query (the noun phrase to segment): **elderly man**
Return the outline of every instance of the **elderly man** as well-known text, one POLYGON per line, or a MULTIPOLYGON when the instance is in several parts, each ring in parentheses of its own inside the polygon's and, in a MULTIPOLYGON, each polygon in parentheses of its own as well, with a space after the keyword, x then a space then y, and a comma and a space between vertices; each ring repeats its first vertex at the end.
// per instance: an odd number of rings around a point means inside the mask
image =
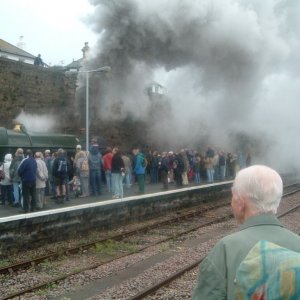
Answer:
MULTIPOLYGON (((239 270, 246 265, 243 263, 247 260, 248 265, 242 276, 248 277, 251 264, 254 271, 255 275, 267 274, 269 266, 266 262, 264 265, 264 271, 259 270, 259 264, 255 268, 253 264, 259 256, 260 252, 256 250, 256 256, 251 256, 252 260, 246 259, 253 254, 253 250, 261 241, 266 242, 277 247, 276 249, 284 249, 296 255, 300 252, 300 237, 283 227, 275 216, 282 196, 282 181, 277 172, 265 166, 260 166, 256 165, 242 170, 237 175, 232 188, 232 200, 231 204, 234 216, 238 224, 240 224, 240 231, 232 234, 220 240, 200 265, 200 272, 197 285, 193 295, 193 299, 217 300, 226 299, 230 300, 239 299, 300 299, 298 298, 280 298, 280 285, 278 285, 278 298, 266 297, 251 298, 248 293, 246 297, 241 296, 237 297, 238 280, 240 275, 239 270)), ((251 283, 248 279, 243 281, 246 285, 251 283)), ((273 268, 275 260, 273 259, 270 264, 273 268)), ((266 276, 259 284, 268 277, 266 276)), ((266 293, 265 289, 262 293, 266 293)))

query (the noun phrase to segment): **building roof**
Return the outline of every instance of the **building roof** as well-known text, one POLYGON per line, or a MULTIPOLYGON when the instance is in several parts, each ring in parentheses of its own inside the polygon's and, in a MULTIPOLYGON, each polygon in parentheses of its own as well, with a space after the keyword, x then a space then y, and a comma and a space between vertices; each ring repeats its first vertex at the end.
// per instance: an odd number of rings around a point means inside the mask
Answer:
POLYGON ((84 58, 81 58, 77 60, 72 60, 74 61, 64 67, 67 69, 80 69, 82 67, 83 59, 84 58))
POLYGON ((3 52, 8 54, 12 54, 16 55, 33 59, 35 59, 36 56, 33 55, 11 44, 7 42, 2 39, 0 39, 0 52, 3 52))

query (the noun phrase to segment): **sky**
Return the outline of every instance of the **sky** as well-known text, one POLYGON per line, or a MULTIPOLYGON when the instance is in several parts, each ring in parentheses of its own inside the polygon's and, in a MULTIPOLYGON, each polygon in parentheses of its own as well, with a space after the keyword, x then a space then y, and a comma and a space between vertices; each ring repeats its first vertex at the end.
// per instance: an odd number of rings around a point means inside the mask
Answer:
POLYGON ((85 19, 89 14, 93 12, 93 8, 90 4, 88 0, 0 0, 0 10, 1 14, 0 23, 0 38, 14 45, 18 43, 20 36, 23 36, 23 42, 25 43, 24 50, 34 55, 41 54, 42 59, 48 64, 55 65, 65 65, 71 63, 73 59, 78 59, 82 57, 81 49, 83 48, 85 42, 89 42, 90 47, 96 46, 97 36, 85 23, 85 19))

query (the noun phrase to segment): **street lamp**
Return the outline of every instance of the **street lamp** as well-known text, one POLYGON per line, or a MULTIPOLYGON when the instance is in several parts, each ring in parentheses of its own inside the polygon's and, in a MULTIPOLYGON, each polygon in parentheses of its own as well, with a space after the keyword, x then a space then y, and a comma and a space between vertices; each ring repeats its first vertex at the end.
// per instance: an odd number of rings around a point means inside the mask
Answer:
POLYGON ((89 74, 92 73, 110 72, 111 68, 110 66, 105 66, 93 70, 79 71, 79 73, 85 73, 86 75, 86 151, 89 151, 89 74))

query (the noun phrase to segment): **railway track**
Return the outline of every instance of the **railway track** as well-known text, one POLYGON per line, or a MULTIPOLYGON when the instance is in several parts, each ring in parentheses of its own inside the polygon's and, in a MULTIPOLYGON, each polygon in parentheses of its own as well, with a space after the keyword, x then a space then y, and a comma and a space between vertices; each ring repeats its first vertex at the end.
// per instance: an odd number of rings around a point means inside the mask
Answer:
MULTIPOLYGON (((69 248, 63 251, 56 252, 45 256, 34 258, 34 259, 11 265, 1 269, 2 274, 12 274, 18 270, 30 267, 34 267, 41 263, 50 259, 55 259, 61 256, 66 255, 74 254, 94 246, 99 243, 103 243, 107 241, 115 240, 119 240, 138 234, 147 232, 165 225, 169 225, 176 222, 185 220, 210 211, 217 208, 221 208, 229 205, 229 202, 224 203, 196 211, 189 212, 179 216, 140 228, 112 236, 83 245, 77 247, 69 248)), ((101 263, 97 263, 81 269, 53 278, 52 279, 29 288, 11 294, 0 298, 1 300, 5 300, 21 296, 28 293, 45 288, 56 283, 68 278, 69 277, 83 272, 87 270, 91 270, 125 257, 144 251, 149 248, 180 237, 201 228, 226 220, 230 216, 226 215, 226 216, 208 221, 187 230, 182 231, 178 234, 171 235, 132 252, 121 255, 116 258, 111 259, 101 263)))
MULTIPOLYGON (((136 229, 125 232, 76 247, 66 249, 62 251, 51 253, 45 256, 39 257, 0 269, 0 273, 5 274, 12 274, 17 270, 38 265, 38 264, 50 259, 55 259, 63 255, 70 255, 93 247, 99 243, 103 243, 110 240, 116 240, 116 241, 135 235, 135 234, 148 232, 149 230, 158 228, 164 225, 168 225, 179 221, 183 221, 192 217, 199 215, 217 208, 228 206, 229 202, 228 202, 203 209, 185 213, 179 216, 136 229)), ((137 253, 141 252, 156 245, 175 239, 204 227, 220 222, 224 221, 230 217, 232 217, 232 214, 208 221, 189 229, 152 243, 133 252, 122 255, 104 262, 100 263, 56 277, 48 281, 1 298, 3 300, 14 298, 38 290, 45 288, 69 277, 83 272, 87 270, 91 270, 110 263, 115 260, 137 253)), ((201 261, 196 261, 196 262, 188 266, 177 272, 162 282, 148 289, 132 299, 141 299, 147 295, 148 295, 171 282, 188 271, 196 267, 201 261)), ((300 191, 298 188, 283 195, 287 196, 300 191)), ((279 216, 280 217, 296 209, 298 209, 295 207, 279 216)), ((285 187, 288 188, 295 186, 295 184, 285 187)))
POLYGON ((135 229, 126 231, 87 243, 76 246, 71 248, 61 249, 43 256, 38 257, 28 260, 13 264, 0 268, 0 274, 10 274, 18 270, 27 268, 35 266, 48 260, 52 260, 65 255, 75 254, 84 250, 90 249, 100 243, 104 243, 108 241, 119 241, 139 233, 145 233, 149 231, 160 227, 165 225, 169 225, 173 223, 186 220, 192 217, 195 217, 202 214, 217 208, 228 206, 230 202, 224 202, 217 205, 207 207, 206 209, 193 210, 171 218, 135 229))
MULTIPOLYGON (((171 224, 175 222, 182 221, 202 214, 208 211, 222 207, 228 206, 229 202, 225 202, 205 208, 206 209, 201 208, 195 211, 194 208, 190 211, 186 212, 181 215, 161 221, 139 228, 133 230, 127 231, 100 239, 73 247, 49 253, 49 254, 41 256, 31 259, 17 263, 11 264, 7 266, 0 268, 0 274, 10 274, 18 270, 27 268, 35 266, 48 260, 53 260, 65 255, 75 254, 84 250, 91 248, 100 243, 104 243, 111 240, 118 241, 134 235, 138 233, 141 233, 158 228, 165 225, 171 224)), ((287 196, 293 194, 299 190, 295 190, 284 194, 287 196)), ((293 187, 298 184, 293 184, 285 187, 286 189, 293 187)))
MULTIPOLYGON (((168 277, 161 281, 151 286, 132 297, 131 296, 130 300, 139 300, 151 295, 156 292, 160 289, 169 285, 169 284, 195 268, 197 268, 204 258, 202 258, 195 261, 187 266, 172 274, 168 277)), ((300 204, 296 205, 292 208, 276 216, 279 218, 281 218, 294 211, 300 208, 300 204)), ((300 189, 293 191, 284 194, 283 197, 286 197, 296 193, 300 191, 300 189)))

